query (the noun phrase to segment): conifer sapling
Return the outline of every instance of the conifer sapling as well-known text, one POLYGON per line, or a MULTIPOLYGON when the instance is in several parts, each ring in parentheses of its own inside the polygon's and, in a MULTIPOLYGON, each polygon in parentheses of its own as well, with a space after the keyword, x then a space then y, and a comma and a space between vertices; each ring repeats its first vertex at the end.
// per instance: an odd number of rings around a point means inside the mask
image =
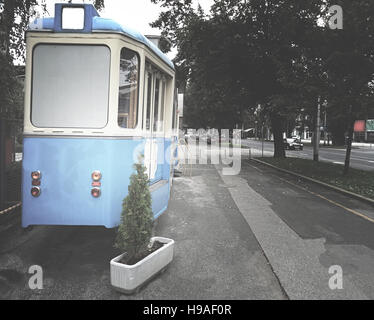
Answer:
POLYGON ((151 236, 152 236, 153 216, 151 206, 151 196, 148 182, 149 182, 145 167, 142 163, 142 157, 140 157, 138 163, 134 164, 134 169, 137 171, 131 175, 128 190, 128 194, 123 201, 121 219, 121 223, 118 229, 117 235, 115 243, 115 247, 126 253, 128 261, 137 261, 146 255, 151 236))

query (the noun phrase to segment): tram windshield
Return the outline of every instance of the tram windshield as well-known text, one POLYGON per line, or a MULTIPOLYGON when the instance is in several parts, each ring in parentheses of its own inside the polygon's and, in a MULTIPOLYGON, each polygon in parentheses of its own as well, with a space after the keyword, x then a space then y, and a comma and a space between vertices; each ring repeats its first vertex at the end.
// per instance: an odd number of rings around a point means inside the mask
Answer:
POLYGON ((102 128, 106 126, 108 119, 109 84, 110 68, 110 49, 103 45, 76 45, 54 44, 38 44, 33 51, 32 86, 31 109, 31 121, 35 127, 68 128, 102 128))

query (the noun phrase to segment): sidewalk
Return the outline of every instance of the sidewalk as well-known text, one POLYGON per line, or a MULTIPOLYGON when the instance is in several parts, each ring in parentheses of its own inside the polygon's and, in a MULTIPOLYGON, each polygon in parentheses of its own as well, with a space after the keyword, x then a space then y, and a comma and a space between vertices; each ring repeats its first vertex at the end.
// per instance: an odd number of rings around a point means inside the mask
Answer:
POLYGON ((192 175, 174 179, 172 197, 169 207, 166 213, 160 217, 156 233, 171 238, 176 242, 174 259, 168 270, 154 281, 148 285, 146 289, 134 298, 168 299, 282 299, 286 298, 254 235, 243 217, 237 208, 228 190, 229 186, 224 183, 213 165, 195 165, 192 169, 192 175))

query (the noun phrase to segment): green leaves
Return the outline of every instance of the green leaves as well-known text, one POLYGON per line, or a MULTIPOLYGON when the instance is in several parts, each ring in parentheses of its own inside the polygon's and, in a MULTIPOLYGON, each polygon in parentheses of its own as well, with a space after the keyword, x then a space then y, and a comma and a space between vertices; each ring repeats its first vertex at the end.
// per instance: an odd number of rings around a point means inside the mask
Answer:
POLYGON ((118 229, 117 235, 115 243, 115 247, 128 254, 129 260, 142 256, 147 249, 152 234, 153 220, 153 216, 151 206, 151 196, 148 184, 148 178, 145 166, 141 163, 141 159, 139 159, 139 163, 134 164, 135 173, 131 175, 128 190, 128 194, 123 202, 121 219, 121 223, 118 229))
POLYGON ((30 19, 35 13, 36 0, 1 0, 0 3, 0 116, 9 119, 17 119, 21 120, 23 117, 23 84, 18 76, 24 74, 24 70, 18 70, 23 67, 16 67, 13 62, 24 63, 25 45, 24 33, 28 25, 30 19))
POLYGON ((158 0, 153 2, 162 4, 168 11, 163 12, 153 25, 161 28, 163 33, 169 35, 178 49, 178 54, 174 61, 177 67, 177 82, 185 87, 180 90, 185 91, 185 121, 192 127, 210 127, 223 128, 234 127, 248 117, 248 110, 254 110, 259 102, 270 112, 284 113, 284 105, 294 113, 300 106, 295 103, 295 93, 310 75, 296 69, 305 48, 312 49, 312 42, 307 39, 313 38, 318 29, 315 21, 321 13, 321 1, 314 0, 307 3, 295 0, 268 1, 258 0, 247 1, 233 0, 215 1, 208 15, 200 10, 193 10, 190 1, 166 1, 158 0), (282 100, 281 104, 275 103, 282 100))
POLYGON ((101 11, 104 7, 105 6, 104 3, 105 0, 94 0, 93 3, 94 7, 99 11, 101 11))

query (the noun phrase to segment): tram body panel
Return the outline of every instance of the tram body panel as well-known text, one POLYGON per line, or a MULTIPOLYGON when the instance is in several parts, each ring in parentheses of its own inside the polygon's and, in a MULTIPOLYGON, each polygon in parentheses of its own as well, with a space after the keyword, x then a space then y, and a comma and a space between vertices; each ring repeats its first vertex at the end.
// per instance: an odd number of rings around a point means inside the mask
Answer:
MULTIPOLYGON (((121 139, 76 138, 72 139, 43 137, 25 137, 24 142, 23 177, 23 211, 22 226, 26 227, 30 225, 103 225, 109 228, 117 226, 120 221, 123 199, 127 195, 130 175, 134 172, 133 163, 133 154, 144 149, 145 140, 121 139), (92 182, 91 173, 97 169, 102 173, 101 184, 101 194, 97 199, 91 195, 92 182), (41 172, 40 186, 41 192, 38 197, 33 197, 30 192, 32 187, 31 173, 37 170, 41 172)), ((152 208, 155 219, 166 209, 169 199, 169 181, 165 181, 166 183, 152 192, 152 208)), ((157 171, 168 171, 169 164, 159 164, 157 171)), ((165 145, 170 144, 170 140, 166 140, 165 145)))

